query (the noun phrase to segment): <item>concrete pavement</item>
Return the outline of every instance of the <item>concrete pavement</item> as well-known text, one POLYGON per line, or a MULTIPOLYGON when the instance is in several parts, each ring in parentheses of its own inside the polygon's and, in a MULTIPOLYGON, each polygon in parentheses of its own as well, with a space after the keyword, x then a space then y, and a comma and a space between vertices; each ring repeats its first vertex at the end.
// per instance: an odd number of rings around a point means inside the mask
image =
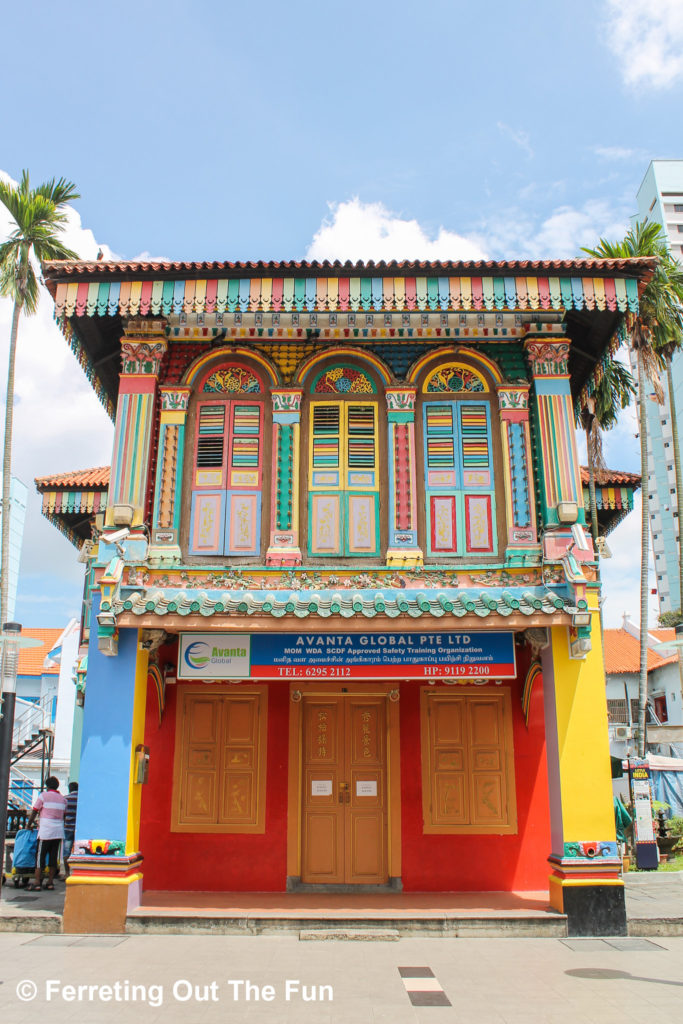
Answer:
POLYGON ((264 1024, 420 1024, 429 1020, 486 1024, 639 1024, 646 1020, 679 1024, 683 994, 683 938, 647 939, 460 939, 446 943, 427 938, 374 943, 300 942, 295 937, 161 936, 74 936, 3 933, 0 939, 0 1019, 11 1024, 33 1024, 45 1018, 54 1024, 85 1020, 92 1024, 161 1024, 209 1024, 228 1021, 264 1024))

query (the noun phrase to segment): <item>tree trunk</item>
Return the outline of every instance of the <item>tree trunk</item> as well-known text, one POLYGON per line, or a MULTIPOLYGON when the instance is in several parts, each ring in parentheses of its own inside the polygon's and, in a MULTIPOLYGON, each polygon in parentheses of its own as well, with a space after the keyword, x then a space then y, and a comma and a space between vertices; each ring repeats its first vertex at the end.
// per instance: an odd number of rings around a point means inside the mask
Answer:
POLYGON ((666 369, 673 441, 677 506, 679 565, 679 596, 678 609, 683 612, 683 476, 681 466, 681 458, 673 378, 672 355, 668 353, 666 361, 666 369))
POLYGON ((646 378, 640 350, 637 352, 641 462, 641 484, 642 506, 641 535, 640 622, 640 658, 638 714, 638 756, 642 759, 645 755, 646 710, 648 691, 647 663, 648 647, 648 616, 649 594, 648 574, 649 552, 649 510, 648 479, 648 440, 646 378))
POLYGON ((589 487, 591 530, 596 556, 597 557, 598 524, 597 513, 595 483, 595 471, 591 433, 591 427, 586 427, 587 457, 589 476, 589 487))
POLYGON ((7 620, 9 613, 9 590, 10 514, 12 443, 16 348, 19 320, 23 303, 17 298, 14 305, 10 341, 6 398, 2 491, 1 541, 0 568, 1 581, 0 592, 0 626, 7 620))

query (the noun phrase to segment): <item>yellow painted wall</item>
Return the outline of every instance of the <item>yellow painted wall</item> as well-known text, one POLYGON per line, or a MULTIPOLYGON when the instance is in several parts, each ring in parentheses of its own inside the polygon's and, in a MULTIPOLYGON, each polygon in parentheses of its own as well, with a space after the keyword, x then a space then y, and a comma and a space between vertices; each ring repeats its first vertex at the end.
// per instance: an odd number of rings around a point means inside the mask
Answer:
POLYGON ((570 659, 568 629, 560 626, 551 628, 551 641, 555 680, 556 713, 564 842, 583 841, 615 841, 615 829, 602 645, 598 612, 593 611, 592 648, 584 660, 570 659))

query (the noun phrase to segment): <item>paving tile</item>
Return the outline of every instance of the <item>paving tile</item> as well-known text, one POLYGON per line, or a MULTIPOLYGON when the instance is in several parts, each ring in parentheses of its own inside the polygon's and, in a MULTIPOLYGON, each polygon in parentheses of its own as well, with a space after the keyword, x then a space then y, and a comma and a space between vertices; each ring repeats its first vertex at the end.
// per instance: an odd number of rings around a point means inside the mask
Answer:
POLYGON ((25 945, 58 946, 74 946, 78 940, 78 936, 55 934, 46 934, 28 940, 22 944, 25 945))
POLYGON ((565 939, 559 940, 561 944, 575 951, 588 952, 586 951, 606 952, 610 949, 605 939, 597 938, 579 938, 577 939, 565 939))
POLYGON ((101 935, 94 935, 78 939, 72 944, 79 947, 104 948, 116 947, 129 940, 127 936, 101 935))
POLYGON ((652 951, 661 950, 666 948, 646 938, 634 937, 613 937, 605 940, 608 946, 621 951, 652 951))

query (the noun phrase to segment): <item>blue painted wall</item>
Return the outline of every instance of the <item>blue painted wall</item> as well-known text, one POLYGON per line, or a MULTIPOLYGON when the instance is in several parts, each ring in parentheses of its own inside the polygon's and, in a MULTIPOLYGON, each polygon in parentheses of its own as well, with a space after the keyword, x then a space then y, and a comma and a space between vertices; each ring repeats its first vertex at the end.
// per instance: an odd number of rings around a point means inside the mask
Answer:
MULTIPOLYGON (((104 839, 125 842, 126 836, 137 640, 137 630, 120 630, 119 635, 119 653, 115 658, 101 655, 97 646, 97 628, 92 628, 90 636, 86 696, 83 718, 82 752, 79 775, 79 795, 76 839, 104 839)), ((93 609, 93 624, 99 609, 98 594, 93 609)))

